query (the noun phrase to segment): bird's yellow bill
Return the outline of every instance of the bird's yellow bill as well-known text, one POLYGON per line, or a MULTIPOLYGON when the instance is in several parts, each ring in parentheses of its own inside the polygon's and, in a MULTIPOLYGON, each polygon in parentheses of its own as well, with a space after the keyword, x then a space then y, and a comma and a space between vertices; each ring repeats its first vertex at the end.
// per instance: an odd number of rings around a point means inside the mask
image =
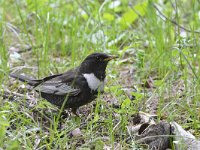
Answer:
POLYGON ((109 58, 105 58, 104 61, 110 61, 110 60, 118 58, 118 56, 111 55, 109 56, 107 57, 109 58))

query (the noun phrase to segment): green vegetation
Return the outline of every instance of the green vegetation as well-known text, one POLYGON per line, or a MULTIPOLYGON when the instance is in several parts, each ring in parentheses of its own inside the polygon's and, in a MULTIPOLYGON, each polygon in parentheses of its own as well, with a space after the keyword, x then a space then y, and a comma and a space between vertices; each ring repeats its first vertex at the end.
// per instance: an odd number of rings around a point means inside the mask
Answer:
POLYGON ((0 88, 1 92, 0 101, 0 149, 49 149, 59 149, 92 148, 101 149, 106 146, 115 147, 122 145, 124 149, 134 148, 138 146, 132 141, 127 144, 126 139, 130 136, 126 126, 131 125, 130 116, 140 111, 158 114, 158 120, 163 119, 180 123, 185 129, 189 129, 195 136, 200 137, 200 72, 199 68, 200 60, 200 28, 200 4, 198 0, 189 1, 185 0, 164 1, 148 0, 137 1, 121 0, 112 1, 92 0, 0 0, 0 88), (76 66, 89 54, 98 51, 120 55, 119 59, 110 63, 107 69, 107 83, 105 89, 105 94, 99 96, 96 101, 79 109, 81 118, 70 116, 62 120, 62 130, 58 130, 57 108, 46 101, 34 95, 32 90, 26 89, 23 84, 10 79, 8 75, 10 71, 17 71, 28 74, 36 78, 41 78, 47 75, 62 72, 76 66), (83 136, 73 137, 70 132, 79 127, 83 136), (112 107, 115 102, 120 108, 112 107), (154 107, 147 107, 153 104, 154 107), (135 96, 135 100, 130 99, 135 96))

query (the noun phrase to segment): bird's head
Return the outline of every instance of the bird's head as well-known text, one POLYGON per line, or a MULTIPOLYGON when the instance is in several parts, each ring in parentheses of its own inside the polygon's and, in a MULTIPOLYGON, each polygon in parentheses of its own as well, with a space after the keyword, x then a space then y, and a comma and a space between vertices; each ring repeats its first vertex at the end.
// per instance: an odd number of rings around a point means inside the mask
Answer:
POLYGON ((117 56, 110 55, 103 53, 93 53, 91 54, 85 58, 83 62, 81 63, 80 68, 81 73, 93 73, 100 79, 104 79, 105 77, 105 72, 108 62, 113 59, 118 58, 117 56))

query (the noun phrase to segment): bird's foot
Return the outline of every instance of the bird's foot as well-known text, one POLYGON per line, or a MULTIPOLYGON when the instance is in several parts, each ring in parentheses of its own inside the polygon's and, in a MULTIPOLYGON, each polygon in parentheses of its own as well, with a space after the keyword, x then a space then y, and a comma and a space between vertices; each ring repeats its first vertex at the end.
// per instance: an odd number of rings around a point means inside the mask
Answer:
POLYGON ((66 111, 62 111, 61 116, 62 119, 65 119, 69 117, 69 115, 66 111))
POLYGON ((78 113, 77 112, 77 108, 73 108, 72 107, 71 112, 78 117, 80 117, 78 113))

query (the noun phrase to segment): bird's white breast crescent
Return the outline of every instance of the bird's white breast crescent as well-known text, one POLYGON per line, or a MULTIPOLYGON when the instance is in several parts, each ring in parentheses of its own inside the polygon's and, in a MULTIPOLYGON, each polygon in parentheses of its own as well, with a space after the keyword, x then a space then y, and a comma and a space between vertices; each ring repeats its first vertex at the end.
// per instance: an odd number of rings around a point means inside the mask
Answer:
POLYGON ((104 89, 104 83, 105 85, 104 81, 100 81, 94 74, 95 73, 90 73, 88 74, 83 74, 83 75, 87 82, 90 89, 93 90, 98 90, 99 89, 102 93, 104 89))

